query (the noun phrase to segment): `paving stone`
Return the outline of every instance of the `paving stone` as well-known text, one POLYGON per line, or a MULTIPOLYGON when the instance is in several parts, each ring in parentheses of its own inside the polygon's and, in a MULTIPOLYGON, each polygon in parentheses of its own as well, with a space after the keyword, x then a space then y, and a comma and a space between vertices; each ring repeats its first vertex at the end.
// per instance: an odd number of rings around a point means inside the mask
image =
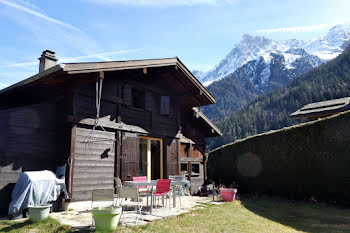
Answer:
MULTIPOLYGON (((222 204, 221 202, 211 202, 211 199, 207 197, 189 196, 185 196, 181 198, 182 205, 181 206, 178 197, 176 201, 177 207, 172 207, 169 211, 169 207, 165 207, 159 206, 156 210, 154 207, 152 215, 146 214, 143 215, 143 220, 140 219, 136 220, 136 217, 140 215, 135 211, 124 211, 122 218, 120 220, 120 224, 126 226, 131 226, 144 225, 150 222, 182 214, 187 213, 196 209, 203 208, 200 205, 205 203, 222 204)), ((92 224, 92 215, 90 209, 83 209, 85 210, 73 211, 59 212, 50 214, 51 217, 56 219, 62 224, 66 225, 70 225, 74 228, 79 229, 93 229, 92 224)), ((145 206, 142 211, 148 214, 149 208, 145 206)), ((144 204, 146 205, 146 201, 144 204)))

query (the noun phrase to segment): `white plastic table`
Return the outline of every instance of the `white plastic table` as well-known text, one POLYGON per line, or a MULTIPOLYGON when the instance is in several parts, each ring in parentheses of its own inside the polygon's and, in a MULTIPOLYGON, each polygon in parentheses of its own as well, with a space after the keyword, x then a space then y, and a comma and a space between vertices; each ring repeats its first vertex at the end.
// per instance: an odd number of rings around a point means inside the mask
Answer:
MULTIPOLYGON (((124 185, 134 187, 144 186, 148 186, 152 187, 151 191, 151 199, 150 214, 152 214, 153 206, 153 195, 154 189, 153 187, 156 187, 157 183, 157 180, 152 180, 148 181, 124 181, 124 185)), ((173 207, 176 207, 176 186, 177 182, 172 180, 170 185, 172 186, 173 190, 173 207)))

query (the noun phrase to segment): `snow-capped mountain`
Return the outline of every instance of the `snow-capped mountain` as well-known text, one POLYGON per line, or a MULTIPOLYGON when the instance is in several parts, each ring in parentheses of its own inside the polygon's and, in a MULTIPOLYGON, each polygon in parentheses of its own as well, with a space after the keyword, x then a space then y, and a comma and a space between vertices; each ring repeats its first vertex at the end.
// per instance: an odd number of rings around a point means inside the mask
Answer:
POLYGON ((196 70, 192 70, 192 73, 197 79, 202 80, 202 79, 206 73, 202 71, 196 70))
POLYGON ((317 56, 321 59, 325 61, 335 58, 338 55, 344 50, 350 39, 350 24, 344 24, 342 25, 338 25, 331 28, 329 32, 325 35, 306 42, 302 45, 305 50, 309 53, 317 56))
MULTIPOLYGON (((273 89, 273 86, 268 86, 276 80, 271 79, 271 62, 276 62, 277 56, 281 63, 279 69, 289 74, 288 80, 295 77, 308 70, 319 65, 320 63, 334 58, 342 52, 350 40, 350 24, 336 25, 325 35, 308 41, 296 40, 296 39, 281 41, 276 41, 259 36, 253 36, 245 34, 242 39, 219 64, 209 71, 205 73, 198 71, 194 71, 196 77, 206 86, 210 85, 214 81, 218 80, 232 73, 244 65, 249 64, 245 68, 245 72, 258 90, 263 92, 267 90, 273 89), (297 70, 302 67, 302 70, 297 70)), ((279 83, 285 83, 283 81, 279 83)))
POLYGON ((256 94, 261 94, 267 91, 286 85, 289 81, 307 71, 321 64, 321 59, 316 56, 308 54, 305 50, 298 48, 290 49, 283 53, 270 53, 269 58, 260 57, 245 64, 234 72, 234 75, 241 80, 245 80, 247 76, 256 89, 256 94))

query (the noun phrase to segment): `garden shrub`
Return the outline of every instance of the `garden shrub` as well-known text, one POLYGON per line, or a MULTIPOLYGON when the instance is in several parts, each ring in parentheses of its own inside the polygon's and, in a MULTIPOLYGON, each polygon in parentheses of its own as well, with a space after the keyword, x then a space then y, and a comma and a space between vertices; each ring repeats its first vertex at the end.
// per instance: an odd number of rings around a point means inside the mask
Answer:
POLYGON ((319 201, 350 205, 350 112, 346 112, 331 117, 253 136, 225 145, 210 152, 208 162, 208 177, 218 183, 229 185, 232 181, 238 184, 239 193, 278 195, 293 199, 311 199, 319 201))

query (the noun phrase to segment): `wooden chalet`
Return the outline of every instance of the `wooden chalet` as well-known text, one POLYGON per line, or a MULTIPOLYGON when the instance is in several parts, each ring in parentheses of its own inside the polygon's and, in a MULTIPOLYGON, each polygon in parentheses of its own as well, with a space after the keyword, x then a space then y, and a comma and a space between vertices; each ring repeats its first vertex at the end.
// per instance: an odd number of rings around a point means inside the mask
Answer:
POLYGON ((335 99, 326 101, 311 103, 306 105, 289 115, 293 118, 299 119, 306 118, 310 121, 320 119, 318 118, 323 118, 342 112, 349 110, 350 110, 350 97, 344 97, 346 98, 335 99))
POLYGON ((39 73, 0 91, 0 188, 1 210, 6 212, 9 204, 12 189, 21 172, 46 169, 54 171, 58 165, 67 164, 66 183, 71 202, 91 199, 91 190, 98 189, 114 188, 114 177, 119 177, 123 180, 131 180, 133 176, 146 176, 151 179, 165 178, 171 175, 178 175, 185 172, 192 184, 192 193, 196 192, 205 179, 206 173, 205 138, 221 136, 219 129, 200 112, 197 107, 215 103, 215 99, 181 62, 178 58, 101 62, 71 63, 56 65, 57 60, 53 52, 47 50, 41 55, 39 73), (98 123, 95 119, 100 107, 98 123))

